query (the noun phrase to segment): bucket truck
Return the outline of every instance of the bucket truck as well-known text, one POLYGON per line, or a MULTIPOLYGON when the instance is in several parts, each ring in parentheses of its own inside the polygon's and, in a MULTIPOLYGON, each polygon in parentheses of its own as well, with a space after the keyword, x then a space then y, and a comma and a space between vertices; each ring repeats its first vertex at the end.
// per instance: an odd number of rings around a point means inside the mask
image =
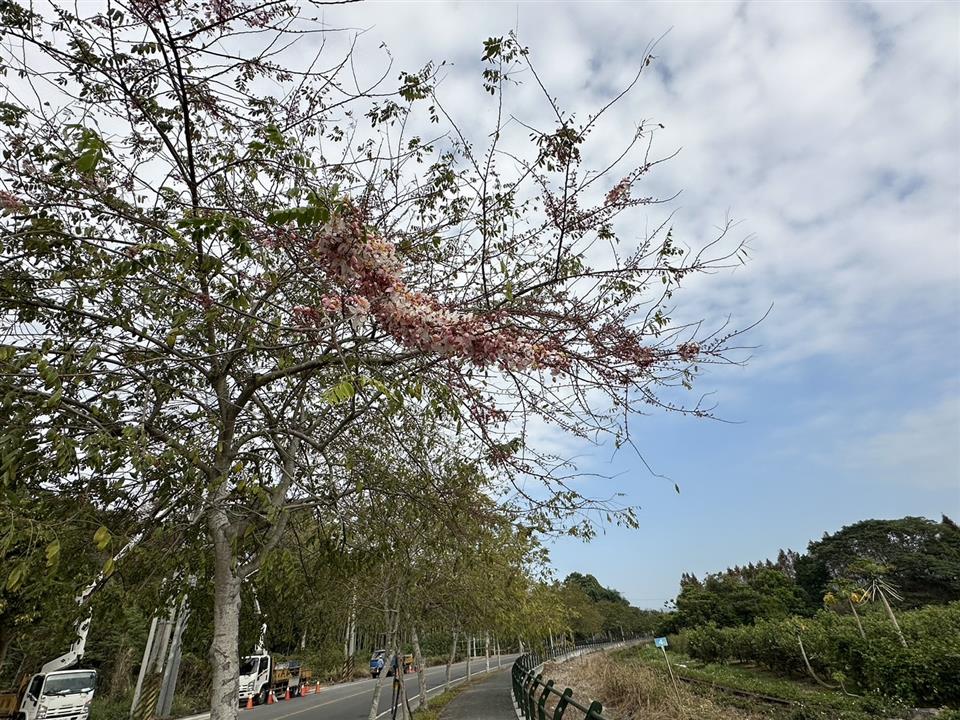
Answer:
MULTIPOLYGON (((0 720, 86 720, 89 716, 96 685, 96 671, 91 669, 78 669, 73 667, 82 660, 93 614, 89 612, 77 625, 75 639, 66 653, 48 662, 15 692, 0 693, 0 720)), ((82 608, 108 578, 108 573, 102 569, 94 581, 76 597, 77 604, 82 608)), ((123 546, 108 565, 112 567, 144 538, 141 532, 123 546)))
MULTIPOLYGON (((261 625, 258 641, 253 655, 242 657, 240 661, 239 678, 239 703, 244 704, 252 698, 255 704, 267 704, 272 692, 277 697, 285 697, 288 689, 291 697, 301 696, 304 687, 312 677, 312 671, 303 667, 296 661, 277 662, 265 649, 265 641, 267 626, 265 622, 261 625)), ((257 614, 261 615, 260 607, 254 590, 254 607, 257 614)))

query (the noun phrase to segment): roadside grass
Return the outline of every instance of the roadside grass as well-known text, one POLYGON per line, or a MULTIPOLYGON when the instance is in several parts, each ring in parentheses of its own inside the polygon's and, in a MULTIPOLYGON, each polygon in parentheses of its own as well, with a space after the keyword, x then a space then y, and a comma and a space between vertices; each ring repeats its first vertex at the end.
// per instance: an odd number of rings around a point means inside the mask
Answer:
POLYGON ((469 683, 463 682, 440 694, 429 699, 429 703, 427 708, 419 708, 413 711, 412 717, 416 720, 438 720, 439 716, 443 709, 467 687, 469 683))
MULTIPOLYGON (((559 664, 549 664, 544 668, 543 678, 553 680, 558 691, 569 686, 573 691, 573 699, 586 707, 594 700, 599 700, 603 706, 602 715, 609 720, 766 720, 765 716, 752 712, 748 709, 730 707, 706 695, 694 692, 684 684, 675 689, 666 674, 643 664, 618 661, 602 652, 581 659, 559 664)), ((555 704, 554 699, 547 703, 548 718, 555 704)), ((583 717, 581 713, 574 712, 573 718, 583 717)))
MULTIPOLYGON (((743 708, 771 717, 819 720, 873 720, 879 717, 893 718, 902 716, 908 711, 904 705, 876 695, 853 696, 819 686, 805 679, 779 676, 752 665, 702 663, 676 651, 668 651, 674 672, 678 675, 709 684, 790 701, 795 704, 791 707, 771 704, 712 689, 704 685, 684 684, 688 690, 701 694, 706 694, 727 705, 743 708)), ((662 652, 651 646, 641 646, 612 653, 611 659, 628 665, 651 667, 666 675, 667 671, 662 652)))
POLYGON ((438 720, 440 715, 445 707, 460 694, 466 689, 487 676, 485 675, 480 675, 469 681, 465 680, 453 686, 449 689, 433 697, 428 697, 428 704, 427 708, 418 708, 413 711, 412 716, 413 720, 438 720))
MULTIPOLYGON (((91 707, 90 717, 96 720, 128 720, 132 701, 132 691, 119 696, 109 696, 102 694, 95 695, 91 707)), ((175 718, 188 716, 204 712, 209 709, 208 693, 196 694, 178 694, 174 694, 171 715, 175 718)))
POLYGON ((91 710, 90 717, 99 720, 125 720, 129 717, 132 695, 128 693, 122 696, 116 697, 109 697, 98 694, 94 696, 91 706, 91 710))

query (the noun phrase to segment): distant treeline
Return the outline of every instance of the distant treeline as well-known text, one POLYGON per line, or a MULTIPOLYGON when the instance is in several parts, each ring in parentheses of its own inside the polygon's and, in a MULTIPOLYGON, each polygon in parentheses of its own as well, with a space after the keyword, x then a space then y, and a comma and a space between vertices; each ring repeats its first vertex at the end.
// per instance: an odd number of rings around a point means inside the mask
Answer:
POLYGON ((569 574, 558 587, 564 605, 568 611, 568 622, 577 641, 601 638, 619 639, 623 636, 646 635, 652 634, 663 622, 663 612, 635 608, 618 591, 605 587, 592 575, 576 573, 569 574))
POLYGON ((779 620, 794 616, 811 616, 826 605, 835 605, 842 611, 856 612, 851 607, 862 601, 861 595, 879 581, 893 589, 895 605, 905 609, 946 603, 960 599, 960 527, 944 515, 939 523, 916 516, 893 520, 863 520, 810 543, 805 554, 788 549, 779 551, 777 558, 708 574, 703 579, 684 572, 681 578, 681 590, 674 602, 674 611, 663 615, 658 631, 668 633, 711 624, 721 628, 752 624, 759 620, 779 620))

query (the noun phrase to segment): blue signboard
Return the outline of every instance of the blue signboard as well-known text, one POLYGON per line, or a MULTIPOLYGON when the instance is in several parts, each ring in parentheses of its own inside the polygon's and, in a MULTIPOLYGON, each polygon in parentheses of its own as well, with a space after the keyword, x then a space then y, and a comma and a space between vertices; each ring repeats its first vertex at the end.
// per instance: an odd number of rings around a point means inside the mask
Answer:
POLYGON ((666 637, 656 637, 655 640, 655 646, 659 648, 665 648, 669 645, 666 637))

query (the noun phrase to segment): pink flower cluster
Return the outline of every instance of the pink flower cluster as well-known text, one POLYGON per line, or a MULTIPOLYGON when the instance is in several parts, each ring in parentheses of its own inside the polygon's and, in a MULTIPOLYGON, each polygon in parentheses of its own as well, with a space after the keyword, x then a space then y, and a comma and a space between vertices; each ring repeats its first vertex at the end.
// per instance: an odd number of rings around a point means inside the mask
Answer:
POLYGON ((605 200, 607 205, 615 205, 629 199, 630 196, 631 182, 629 178, 624 178, 607 193, 605 200))
MULTIPOLYGON (((448 357, 463 358, 481 366, 494 365, 506 370, 546 368, 558 372, 569 369, 570 360, 556 341, 547 338, 541 339, 509 325, 507 314, 499 312, 479 314, 454 310, 427 294, 409 289, 401 278, 402 265, 392 244, 369 229, 361 213, 349 208, 324 227, 312 240, 308 248, 327 277, 353 293, 344 299, 343 308, 350 321, 361 321, 369 314, 398 341, 410 347, 448 357)), ((333 311, 336 305, 328 295, 323 301, 325 310, 333 311)))
POLYGON ((685 342, 677 347, 677 353, 681 359, 686 362, 692 362, 696 359, 700 352, 700 347, 698 343, 694 342, 685 342))
POLYGON ((27 210, 26 204, 19 198, 13 194, 7 191, 0 190, 0 209, 16 212, 23 212, 27 210))

